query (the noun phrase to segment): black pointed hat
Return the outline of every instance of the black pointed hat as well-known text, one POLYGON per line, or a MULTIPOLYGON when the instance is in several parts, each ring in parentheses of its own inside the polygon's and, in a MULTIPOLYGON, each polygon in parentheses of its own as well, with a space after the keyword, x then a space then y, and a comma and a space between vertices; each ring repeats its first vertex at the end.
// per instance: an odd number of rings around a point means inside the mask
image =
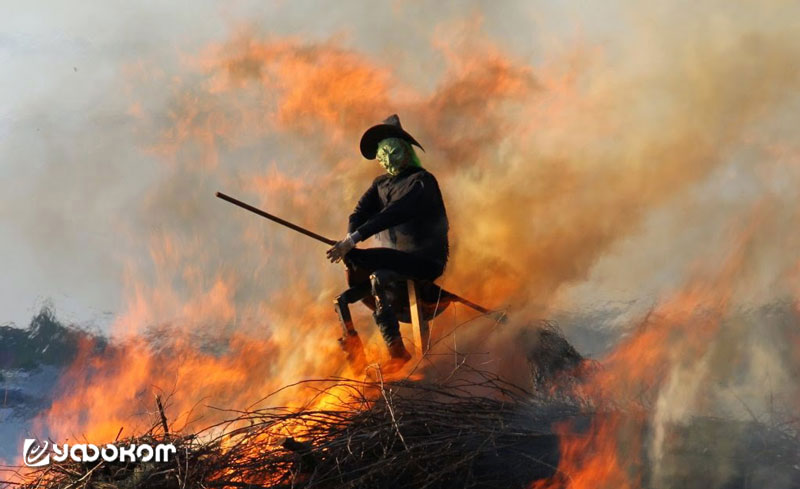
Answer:
POLYGON ((384 120, 383 122, 368 129, 363 135, 360 142, 360 149, 363 156, 368 159, 375 159, 377 151, 378 144, 381 140, 394 137, 403 139, 411 144, 415 145, 424 151, 424 148, 407 132, 402 127, 399 118, 397 114, 393 114, 384 120))

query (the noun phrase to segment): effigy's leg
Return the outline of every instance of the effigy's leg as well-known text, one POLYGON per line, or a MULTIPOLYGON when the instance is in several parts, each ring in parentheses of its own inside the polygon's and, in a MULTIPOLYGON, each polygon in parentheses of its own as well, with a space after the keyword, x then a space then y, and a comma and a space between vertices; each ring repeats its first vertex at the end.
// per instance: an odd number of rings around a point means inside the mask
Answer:
POLYGON ((380 330, 389 350, 391 357, 396 360, 401 365, 410 360, 411 356, 404 346, 400 333, 398 320, 387 295, 389 284, 404 279, 401 275, 391 270, 382 269, 374 271, 370 276, 370 281, 372 289, 372 293, 375 299, 376 307, 373 317, 380 330))
POLYGON ((369 292, 359 287, 354 287, 345 291, 334 300, 334 307, 342 327, 342 335, 338 340, 341 347, 346 353, 348 362, 356 372, 362 371, 366 365, 366 359, 363 345, 354 326, 351 314, 349 308, 349 304, 356 302, 365 296, 369 292))

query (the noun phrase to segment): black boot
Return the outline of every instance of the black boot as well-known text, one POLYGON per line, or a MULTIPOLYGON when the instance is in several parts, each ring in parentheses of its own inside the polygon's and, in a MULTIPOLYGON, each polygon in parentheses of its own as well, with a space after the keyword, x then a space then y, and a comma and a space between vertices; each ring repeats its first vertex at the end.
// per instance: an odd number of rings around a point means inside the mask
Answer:
POLYGON ((343 335, 338 340, 341 347, 347 355, 347 360, 355 372, 363 372, 366 365, 366 359, 363 345, 354 327, 348 305, 352 300, 352 291, 355 289, 349 289, 345 293, 339 296, 334 302, 335 309, 339 318, 342 328, 343 335))
POLYGON ((389 351, 391 359, 383 368, 384 373, 392 373, 401 369, 412 357, 405 347, 399 329, 399 322, 390 307, 378 307, 373 315, 376 323, 380 329, 389 351))
POLYGON ((405 347, 402 338, 399 336, 387 344, 389 352, 392 358, 393 359, 402 360, 403 364, 410 360, 412 356, 405 347))
POLYGON ((346 358, 348 363, 354 371, 360 373, 364 371, 367 363, 363 344, 358 334, 354 332, 353 334, 346 334, 338 339, 341 348, 346 354, 346 358))
POLYGON ((401 337, 399 336, 387 343, 388 349, 391 357, 389 361, 382 366, 382 372, 386 374, 392 374, 401 370, 409 361, 412 357, 405 347, 401 337))

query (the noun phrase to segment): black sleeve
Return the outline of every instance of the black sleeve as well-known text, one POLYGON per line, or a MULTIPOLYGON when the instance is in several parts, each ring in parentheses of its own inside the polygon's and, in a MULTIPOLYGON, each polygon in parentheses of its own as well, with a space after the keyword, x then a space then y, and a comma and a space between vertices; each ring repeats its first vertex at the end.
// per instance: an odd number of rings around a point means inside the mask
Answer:
POLYGON ((370 187, 362 196, 359 200, 353 212, 349 217, 348 233, 352 233, 369 219, 380 211, 381 203, 377 188, 377 178, 370 187))
POLYGON ((362 240, 382 231, 407 221, 426 210, 431 199, 431 195, 435 190, 435 186, 428 182, 418 179, 411 184, 405 193, 391 202, 379 212, 357 228, 362 240))

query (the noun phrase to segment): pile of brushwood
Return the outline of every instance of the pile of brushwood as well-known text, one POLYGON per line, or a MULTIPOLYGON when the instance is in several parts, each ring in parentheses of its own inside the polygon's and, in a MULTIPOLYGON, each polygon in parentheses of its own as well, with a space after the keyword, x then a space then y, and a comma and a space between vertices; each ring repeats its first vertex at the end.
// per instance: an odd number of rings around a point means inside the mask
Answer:
POLYGON ((117 444, 173 443, 178 449, 168 462, 109 463, 104 461, 88 463, 65 462, 51 465, 28 475, 24 487, 73 488, 184 488, 188 487, 309 488, 524 488, 532 481, 553 475, 558 462, 558 438, 550 431, 553 421, 576 413, 568 403, 541 403, 521 389, 485 375, 481 378, 438 385, 418 381, 360 382, 349 380, 306 382, 304 388, 317 384, 321 395, 335 391, 342 404, 330 409, 291 410, 275 408, 233 413, 230 420, 189 436, 165 433, 166 421, 162 419, 145 435, 121 441, 117 444))
MULTIPOLYGON (((800 440, 797 428, 753 421, 699 418, 662 428, 661 454, 653 459, 654 426, 634 412, 653 412, 646 402, 630 412, 620 406, 604 412, 578 396, 571 387, 591 380, 591 370, 600 367, 582 358, 554 327, 544 327, 519 340, 529 350, 530 390, 510 384, 496 376, 461 364, 442 381, 420 380, 383 381, 379 371, 367 381, 336 379, 307 381, 290 387, 317 394, 304 409, 272 408, 222 412, 227 420, 192 434, 172 432, 160 400, 153 427, 140 436, 116 441, 117 445, 172 443, 178 450, 167 462, 62 462, 19 474, 14 484, 27 488, 143 488, 147 489, 174 488, 369 488, 487 488, 529 488, 534 481, 546 480, 557 487, 572 488, 571 475, 560 469, 559 427, 570 426, 570 436, 588 438, 592 426, 607 417, 619 419, 630 440, 623 463, 630 486, 668 488, 800 488, 800 440)), ((580 468, 582 461, 571 460, 572 469, 580 468)))

